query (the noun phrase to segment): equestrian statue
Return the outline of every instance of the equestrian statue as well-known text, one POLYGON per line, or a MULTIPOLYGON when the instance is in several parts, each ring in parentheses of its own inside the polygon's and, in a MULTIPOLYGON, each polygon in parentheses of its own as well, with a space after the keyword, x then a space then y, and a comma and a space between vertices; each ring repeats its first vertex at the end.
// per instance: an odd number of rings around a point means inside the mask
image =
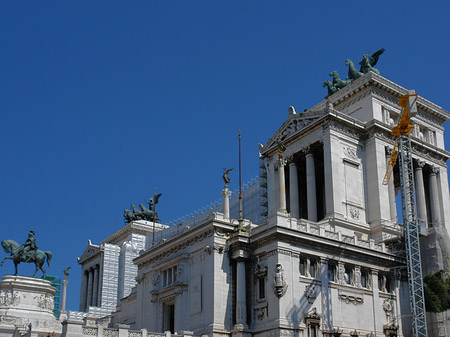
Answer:
POLYGON ((15 267, 15 276, 18 272, 18 266, 21 262, 28 263, 35 263, 36 269, 32 276, 33 278, 39 269, 43 272, 43 278, 45 278, 46 273, 43 267, 45 260, 50 267, 50 262, 53 254, 49 251, 45 251, 38 250, 38 246, 36 244, 35 234, 34 230, 30 230, 29 235, 27 239, 23 245, 19 244, 13 240, 5 240, 0 242, 5 252, 11 254, 2 260, 1 265, 2 267, 6 259, 13 260, 15 267))

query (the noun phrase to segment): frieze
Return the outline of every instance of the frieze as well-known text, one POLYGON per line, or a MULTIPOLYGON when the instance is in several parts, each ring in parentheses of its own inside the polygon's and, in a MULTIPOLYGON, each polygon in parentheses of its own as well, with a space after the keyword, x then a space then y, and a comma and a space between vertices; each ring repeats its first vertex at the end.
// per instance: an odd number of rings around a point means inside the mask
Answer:
POLYGON ((33 299, 37 301, 39 307, 43 309, 53 310, 54 308, 54 303, 53 296, 46 294, 47 295, 41 294, 34 297, 35 298, 33 299))
POLYGON ((268 252, 267 253, 267 257, 268 257, 279 254, 284 255, 290 256, 293 257, 299 257, 299 253, 297 253, 284 249, 279 248, 272 250, 268 252))
POLYGON ((206 231, 200 234, 190 238, 182 243, 171 248, 143 262, 138 264, 138 269, 141 269, 147 267, 153 263, 160 260, 164 259, 188 247, 196 244, 204 240, 209 237, 213 236, 214 232, 213 228, 206 231))
POLYGON ((119 333, 118 334, 118 329, 104 329, 103 332, 103 337, 118 337, 119 333))
POLYGON ((0 293, 0 306, 8 306, 12 305, 15 306, 19 305, 21 298, 20 294, 16 292, 13 293, 13 292, 6 290, 1 290, 0 293))
POLYGON ((82 330, 82 334, 86 336, 97 336, 98 332, 98 328, 94 327, 83 327, 82 330))

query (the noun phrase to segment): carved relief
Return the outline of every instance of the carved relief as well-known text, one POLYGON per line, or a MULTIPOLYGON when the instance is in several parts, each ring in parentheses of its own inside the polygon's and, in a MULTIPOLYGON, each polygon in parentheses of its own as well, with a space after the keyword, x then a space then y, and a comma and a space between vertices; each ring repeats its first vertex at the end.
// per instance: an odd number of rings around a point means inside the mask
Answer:
POLYGON ((16 306, 20 303, 21 297, 19 293, 17 292, 12 293, 12 292, 7 290, 3 290, 1 291, 0 292, 0 306, 7 306, 11 305, 16 306))
POLYGON ((343 148, 343 152, 344 154, 347 158, 355 160, 359 160, 359 157, 357 156, 356 149, 350 147, 344 146, 343 148))
POLYGON ((338 283, 341 284, 346 284, 345 279, 345 266, 343 264, 339 263, 338 266, 338 283))
POLYGON ((317 286, 312 284, 308 284, 310 285, 306 286, 304 294, 309 304, 313 304, 320 292, 320 287, 317 286))
POLYGON ((350 304, 359 305, 364 303, 364 299, 362 295, 361 294, 349 293, 343 292, 339 292, 338 298, 342 301, 346 303, 346 304, 350 304))
POLYGON ((153 274, 152 281, 152 282, 155 288, 160 282, 160 273, 156 272, 153 274))
POLYGON ((360 218, 361 214, 359 209, 352 207, 350 207, 349 210, 351 218, 355 220, 360 220, 360 218))
POLYGON ((263 307, 258 307, 254 309, 255 311, 255 315, 258 320, 263 320, 266 316, 267 318, 267 306, 261 306, 263 307))
POLYGON ((46 294, 41 294, 34 297, 34 298, 37 302, 39 307, 43 309, 53 310, 54 309, 54 305, 53 296, 46 294))

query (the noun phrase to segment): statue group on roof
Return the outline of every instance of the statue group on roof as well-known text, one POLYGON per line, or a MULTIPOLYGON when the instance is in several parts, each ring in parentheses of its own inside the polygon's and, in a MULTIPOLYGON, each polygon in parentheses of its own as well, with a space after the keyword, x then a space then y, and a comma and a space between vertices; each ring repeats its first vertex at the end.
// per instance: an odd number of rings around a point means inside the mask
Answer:
POLYGON ((346 59, 345 62, 346 66, 348 66, 348 77, 344 80, 341 79, 337 71, 333 71, 328 74, 333 77, 333 81, 327 79, 322 86, 328 88, 328 95, 331 95, 335 93, 351 83, 352 81, 357 79, 361 77, 365 74, 369 72, 380 73, 374 66, 378 63, 379 56, 386 50, 383 48, 370 55, 368 54, 364 54, 362 60, 359 62, 360 66, 359 72, 354 64, 350 59, 346 59))
POLYGON ((127 209, 124 210, 124 218, 126 223, 129 223, 133 221, 140 220, 152 221, 159 222, 160 220, 155 209, 155 205, 157 204, 159 199, 162 194, 158 194, 148 200, 148 201, 144 200, 144 202, 148 204, 149 208, 146 208, 143 203, 138 204, 140 210, 133 204, 130 206, 131 210, 127 209))

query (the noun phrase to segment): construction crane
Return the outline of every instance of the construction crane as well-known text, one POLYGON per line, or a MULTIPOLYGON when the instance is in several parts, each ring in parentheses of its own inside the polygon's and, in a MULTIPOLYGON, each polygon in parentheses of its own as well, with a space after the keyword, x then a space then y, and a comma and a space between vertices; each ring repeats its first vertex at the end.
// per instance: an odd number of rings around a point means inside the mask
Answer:
POLYGON ((397 126, 393 127, 392 134, 396 139, 383 181, 383 185, 387 185, 392 174, 398 158, 399 165, 400 181, 402 203, 403 225, 403 234, 405 242, 409 289, 410 293, 410 304, 412 320, 413 337, 427 337, 426 317, 421 265, 419 235, 419 228, 416 213, 414 187, 413 166, 411 152, 411 144, 410 135, 414 127, 410 122, 410 118, 414 116, 417 112, 417 96, 413 90, 410 90, 407 95, 401 96, 398 104, 402 109, 402 113, 397 126))

